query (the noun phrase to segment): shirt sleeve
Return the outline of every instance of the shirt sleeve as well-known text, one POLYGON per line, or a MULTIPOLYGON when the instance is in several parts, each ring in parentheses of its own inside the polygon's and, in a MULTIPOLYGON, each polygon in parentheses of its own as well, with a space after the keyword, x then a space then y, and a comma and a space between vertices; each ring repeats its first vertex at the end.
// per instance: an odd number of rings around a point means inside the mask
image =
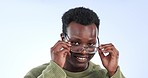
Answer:
POLYGON ((119 66, 116 72, 111 78, 125 78, 121 71, 120 72, 120 68, 119 66))
POLYGON ((36 78, 66 78, 66 74, 61 67, 59 67, 56 63, 51 60, 50 63, 45 70, 43 70, 42 74, 38 77, 36 78))
POLYGON ((30 72, 26 74, 24 78, 37 78, 30 72))

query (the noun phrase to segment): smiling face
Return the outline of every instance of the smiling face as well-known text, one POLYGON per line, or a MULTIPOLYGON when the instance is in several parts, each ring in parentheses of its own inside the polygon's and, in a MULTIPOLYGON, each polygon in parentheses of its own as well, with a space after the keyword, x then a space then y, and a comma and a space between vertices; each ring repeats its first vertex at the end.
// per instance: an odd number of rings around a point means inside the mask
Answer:
MULTIPOLYGON (((69 37, 71 44, 72 45, 77 44, 83 46, 95 44, 96 42, 97 34, 95 33, 99 31, 95 30, 97 29, 95 24, 91 24, 86 26, 73 22, 72 22, 68 25, 67 30, 67 34, 69 37)), ((65 69, 69 71, 76 72, 85 70, 88 66, 88 63, 94 55, 95 54, 89 54, 85 53, 85 50, 81 51, 83 52, 77 53, 71 52, 71 55, 67 55, 66 62, 64 68, 65 69)))

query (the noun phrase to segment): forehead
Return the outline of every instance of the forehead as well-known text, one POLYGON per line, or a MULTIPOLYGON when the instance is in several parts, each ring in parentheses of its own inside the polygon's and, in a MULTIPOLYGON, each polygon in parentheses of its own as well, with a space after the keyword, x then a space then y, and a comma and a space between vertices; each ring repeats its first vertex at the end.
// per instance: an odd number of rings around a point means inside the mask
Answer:
POLYGON ((72 22, 68 25, 67 30, 67 34, 71 35, 72 36, 77 36, 84 37, 82 36, 89 37, 96 37, 97 33, 96 35, 97 31, 98 33, 97 28, 95 24, 86 25, 82 25, 78 23, 74 22, 72 22))

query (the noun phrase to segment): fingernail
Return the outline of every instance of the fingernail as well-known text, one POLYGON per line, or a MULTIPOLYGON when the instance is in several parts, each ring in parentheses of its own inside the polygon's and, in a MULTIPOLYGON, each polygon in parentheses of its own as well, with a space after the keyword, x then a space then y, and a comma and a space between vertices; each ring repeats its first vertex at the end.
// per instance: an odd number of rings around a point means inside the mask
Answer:
POLYGON ((100 46, 99 48, 102 49, 104 48, 100 46))
POLYGON ((72 43, 68 42, 68 46, 71 46, 71 44, 72 43))

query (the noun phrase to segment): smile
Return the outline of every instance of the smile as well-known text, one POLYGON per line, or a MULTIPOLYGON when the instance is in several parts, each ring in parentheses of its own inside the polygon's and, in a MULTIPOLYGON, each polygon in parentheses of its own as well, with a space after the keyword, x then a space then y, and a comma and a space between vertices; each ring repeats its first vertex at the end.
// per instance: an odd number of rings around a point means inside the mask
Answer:
POLYGON ((77 55, 76 59, 77 61, 82 63, 83 62, 87 62, 87 57, 78 57, 77 55))

